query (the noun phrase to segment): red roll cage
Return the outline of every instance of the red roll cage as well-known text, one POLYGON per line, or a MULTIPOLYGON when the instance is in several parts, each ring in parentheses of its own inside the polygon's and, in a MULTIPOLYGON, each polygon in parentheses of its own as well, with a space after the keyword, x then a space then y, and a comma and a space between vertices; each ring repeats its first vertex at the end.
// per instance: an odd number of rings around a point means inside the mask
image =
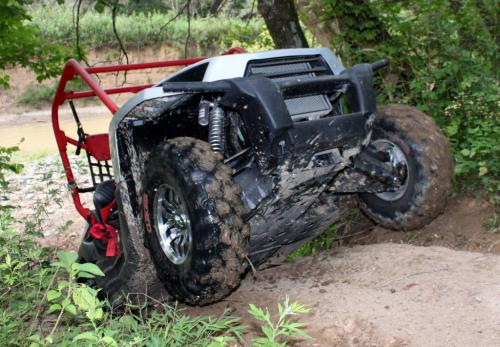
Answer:
MULTIPOLYGON (((101 182, 104 176, 111 177, 109 162, 111 158, 108 138, 108 134, 98 134, 92 135, 84 134, 73 106, 70 100, 97 96, 113 115, 120 109, 111 98, 111 94, 136 93, 154 85, 150 84, 104 89, 90 76, 93 74, 135 70, 190 65, 205 59, 205 57, 198 58, 122 65, 91 67, 85 68, 75 60, 71 59, 65 65, 54 99, 52 107, 52 123, 57 145, 73 200, 75 206, 80 215, 87 219, 91 210, 83 205, 80 198, 80 193, 94 191, 96 183, 93 170, 93 166, 98 168, 100 175, 101 182), (77 152, 81 149, 86 151, 90 167, 94 187, 88 188, 79 188, 75 180, 67 152, 67 144, 77 147, 77 152), (82 137, 78 140, 66 135, 60 127, 59 120, 59 108, 65 101, 69 101, 78 127, 77 131, 81 133, 82 137), (77 76, 78 75, 91 90, 78 92, 65 90, 67 83, 77 76), (107 173, 102 173, 103 168, 107 173)), ((230 54, 245 53, 244 49, 235 47, 228 50, 224 54, 230 54)))

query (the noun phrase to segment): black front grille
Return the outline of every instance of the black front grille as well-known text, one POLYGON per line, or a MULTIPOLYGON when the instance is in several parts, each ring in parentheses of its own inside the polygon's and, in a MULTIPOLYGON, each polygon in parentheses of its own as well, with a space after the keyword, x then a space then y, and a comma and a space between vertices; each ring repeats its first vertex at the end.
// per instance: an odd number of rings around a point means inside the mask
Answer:
MULTIPOLYGON (((247 67, 245 76, 259 75, 264 76, 277 81, 282 81, 299 78, 329 75, 333 74, 326 63, 321 56, 294 56, 296 57, 276 58, 250 61, 247 67)), ((329 114, 332 110, 332 106, 328 98, 324 95, 319 94, 307 96, 286 99, 285 103, 290 114, 293 120, 297 122, 301 121, 319 119, 329 114)))

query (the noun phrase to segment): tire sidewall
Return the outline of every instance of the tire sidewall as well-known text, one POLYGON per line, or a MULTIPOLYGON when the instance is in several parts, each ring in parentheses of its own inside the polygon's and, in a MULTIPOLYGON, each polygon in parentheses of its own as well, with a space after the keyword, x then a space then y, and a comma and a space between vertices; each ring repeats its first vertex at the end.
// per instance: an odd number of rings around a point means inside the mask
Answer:
MULTIPOLYGON (((189 281, 191 273, 195 267, 204 267, 203 261, 195 261, 201 259, 204 255, 204 250, 202 246, 207 244, 211 235, 217 231, 215 226, 204 223, 209 216, 210 207, 205 204, 205 208, 199 208, 198 203, 192 204, 186 202, 199 200, 203 192, 198 189, 196 184, 190 178, 192 173, 185 171, 180 158, 169 158, 173 160, 168 165, 160 165, 156 167, 152 167, 146 172, 145 181, 145 193, 148 197, 148 208, 150 212, 149 219, 151 230, 146 232, 146 239, 148 243, 148 247, 153 251, 155 262, 160 263, 166 268, 170 276, 176 278, 180 281, 189 281), (181 264, 173 264, 164 253, 156 234, 156 228, 154 208, 154 202, 157 188, 162 184, 168 184, 179 194, 184 202, 191 223, 192 241, 192 247, 187 259, 181 264)), ((201 269, 197 269, 207 271, 210 269, 201 269)))
POLYGON ((143 201, 146 246, 156 267, 157 276, 173 296, 189 304, 205 305, 222 299, 238 286, 247 268, 245 257, 248 252, 249 230, 242 217, 244 211, 239 195, 239 189, 232 180, 232 171, 221 162, 221 158, 214 154, 207 143, 193 138, 182 137, 170 140, 166 143, 157 146, 147 163, 141 185, 143 201), (163 184, 171 186, 185 203, 185 208, 190 220, 192 236, 192 244, 190 256, 181 264, 173 264, 163 251, 157 236, 154 211, 155 189, 163 184))

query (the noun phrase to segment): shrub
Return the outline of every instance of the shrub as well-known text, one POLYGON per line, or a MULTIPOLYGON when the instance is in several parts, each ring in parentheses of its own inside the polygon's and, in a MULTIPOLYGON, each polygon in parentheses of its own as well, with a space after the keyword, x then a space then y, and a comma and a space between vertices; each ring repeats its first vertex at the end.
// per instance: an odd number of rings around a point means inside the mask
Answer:
POLYGON ((409 2, 397 1, 359 1, 356 6, 341 5, 337 0, 324 0, 324 21, 334 18, 341 22, 341 32, 332 41, 332 46, 348 64, 370 62, 387 56, 391 62, 390 69, 379 73, 376 80, 381 103, 396 102, 412 104, 431 115, 449 138, 456 165, 455 173, 461 188, 476 190, 479 185, 491 192, 498 192, 500 188, 500 125, 498 118, 500 107, 500 92, 498 80, 498 63, 494 21, 494 2, 487 0, 454 2, 445 0, 433 1, 422 0, 409 2))
POLYGON ((8 184, 5 178, 5 173, 10 172, 18 173, 22 170, 22 165, 13 163, 12 160, 12 155, 20 149, 17 147, 0 147, 0 190, 6 188, 8 184))
MULTIPOLYGON (((135 12, 128 15, 118 15, 116 23, 117 30, 125 46, 131 48, 139 48, 149 45, 165 44, 178 48, 183 48, 188 31, 188 22, 185 16, 180 17, 165 26, 176 14, 172 12, 135 12)), ((237 18, 220 17, 214 18, 202 18, 196 17, 191 20, 191 30, 190 43, 201 52, 216 48, 222 50, 229 48, 233 41, 250 42, 255 41, 259 34, 263 23, 260 19, 247 22, 237 18)), ((72 46, 75 42, 72 7, 53 5, 49 6, 39 5, 32 7, 30 13, 34 22, 40 29, 40 34, 46 41, 72 46)), ((118 47, 118 43, 112 29, 112 21, 110 12, 99 13, 89 9, 81 15, 80 23, 81 41, 83 45, 89 48, 118 47)))
MULTIPOLYGON (((55 79, 50 85, 41 84, 37 84, 29 86, 19 95, 16 101, 18 104, 36 108, 42 107, 52 103, 58 86, 59 81, 55 79)), ((82 81, 80 77, 76 77, 67 83, 65 90, 68 91, 86 91, 90 88, 82 81)), ((90 97, 79 100, 79 103, 83 105, 98 103, 97 97, 90 97)))
POLYGON ((25 105, 30 107, 39 108, 52 102, 54 97, 57 85, 53 83, 49 85, 40 84, 28 86, 19 96, 16 100, 18 104, 25 105))

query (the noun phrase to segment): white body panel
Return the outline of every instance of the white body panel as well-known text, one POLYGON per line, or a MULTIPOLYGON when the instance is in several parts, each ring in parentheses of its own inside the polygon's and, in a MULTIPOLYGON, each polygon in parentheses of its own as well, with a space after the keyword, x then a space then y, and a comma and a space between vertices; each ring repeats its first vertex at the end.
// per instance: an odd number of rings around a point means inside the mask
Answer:
POLYGON ((328 64, 334 74, 339 74, 345 69, 339 59, 328 48, 303 48, 299 49, 284 49, 253 53, 248 53, 225 55, 209 58, 189 66, 166 78, 157 84, 160 84, 192 68, 208 62, 209 64, 203 79, 204 82, 210 82, 224 79, 228 79, 240 77, 244 77, 246 68, 249 61, 263 59, 286 57, 314 55, 321 55, 328 64))
POLYGON ((208 62, 208 66, 203 78, 203 82, 210 82, 219 80, 243 77, 249 61, 272 58, 315 55, 321 55, 334 74, 340 74, 345 68, 337 57, 328 48, 299 48, 297 49, 284 49, 253 53, 246 53, 225 55, 208 58, 195 64, 189 66, 169 76, 152 87, 144 90, 138 93, 124 104, 117 112, 110 123, 109 130, 109 137, 113 168, 115 175, 115 180, 118 182, 124 178, 121 176, 118 156, 116 132, 119 124, 123 119, 134 107, 147 100, 178 94, 164 92, 161 86, 164 82, 184 72, 200 65, 208 62))

